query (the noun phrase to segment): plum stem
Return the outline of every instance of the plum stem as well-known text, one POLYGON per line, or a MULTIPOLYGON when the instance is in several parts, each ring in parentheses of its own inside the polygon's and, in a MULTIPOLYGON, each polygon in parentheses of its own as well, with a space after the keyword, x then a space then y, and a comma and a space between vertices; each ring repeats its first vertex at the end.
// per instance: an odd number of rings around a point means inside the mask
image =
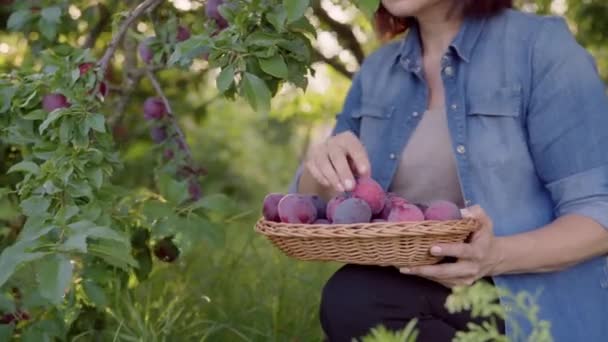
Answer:
POLYGON ((109 65, 110 61, 114 54, 116 50, 121 39, 122 39, 133 22, 139 17, 148 9, 153 6, 160 4, 164 0, 145 0, 138 5, 130 11, 127 15, 125 19, 119 28, 117 33, 113 36, 104 54, 98 63, 101 75, 105 75, 107 69, 109 65))

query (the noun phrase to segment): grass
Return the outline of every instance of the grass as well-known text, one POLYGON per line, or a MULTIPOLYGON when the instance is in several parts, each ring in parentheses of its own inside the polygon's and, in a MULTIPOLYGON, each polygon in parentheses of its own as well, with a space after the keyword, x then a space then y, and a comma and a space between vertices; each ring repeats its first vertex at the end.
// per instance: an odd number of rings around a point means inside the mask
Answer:
POLYGON ((331 263, 304 262, 291 259, 280 253, 263 237, 253 231, 254 215, 225 226, 226 242, 223 247, 213 247, 203 244, 192 253, 175 264, 167 264, 156 268, 150 279, 143 284, 130 296, 119 298, 110 312, 114 319, 112 335, 108 332, 108 340, 125 341, 321 341, 322 337, 318 315, 320 295, 323 284, 339 265, 331 263))

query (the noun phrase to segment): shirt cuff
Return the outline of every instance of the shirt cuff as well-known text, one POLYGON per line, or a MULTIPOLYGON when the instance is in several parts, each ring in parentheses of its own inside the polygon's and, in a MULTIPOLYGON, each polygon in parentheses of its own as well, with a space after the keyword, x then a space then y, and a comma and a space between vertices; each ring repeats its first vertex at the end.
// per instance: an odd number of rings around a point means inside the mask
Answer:
POLYGON ((562 216, 568 214, 579 214, 590 218, 601 224, 604 228, 608 229, 608 165, 604 165, 560 179, 547 185, 549 191, 555 204, 555 211, 557 216, 562 216))
POLYGON ((303 171, 303 166, 304 165, 300 164, 297 169, 295 174, 288 188, 287 193, 290 194, 294 194, 298 192, 298 187, 303 171))

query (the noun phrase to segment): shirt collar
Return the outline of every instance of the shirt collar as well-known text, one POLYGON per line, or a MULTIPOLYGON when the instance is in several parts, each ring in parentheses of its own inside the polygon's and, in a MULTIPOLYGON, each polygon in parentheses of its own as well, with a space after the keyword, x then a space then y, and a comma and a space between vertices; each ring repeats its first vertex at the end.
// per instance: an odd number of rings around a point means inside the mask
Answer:
MULTIPOLYGON (((480 36, 486 21, 485 18, 465 18, 457 35, 453 40, 450 47, 460 59, 468 63, 472 54, 474 48, 480 36)), ((417 71, 421 66, 421 45, 418 25, 414 22, 408 30, 400 45, 398 57, 401 64, 409 71, 417 71)))

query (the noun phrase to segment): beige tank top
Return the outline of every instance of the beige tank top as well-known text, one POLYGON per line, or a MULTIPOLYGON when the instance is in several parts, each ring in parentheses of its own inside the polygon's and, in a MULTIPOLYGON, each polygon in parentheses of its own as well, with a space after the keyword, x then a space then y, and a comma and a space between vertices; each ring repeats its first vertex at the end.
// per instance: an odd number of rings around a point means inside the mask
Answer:
POLYGON ((445 110, 430 110, 425 112, 403 151, 400 160, 398 168, 389 190, 398 194, 411 202, 425 204, 435 199, 449 200, 461 207, 465 206, 463 199, 450 137, 445 110))

